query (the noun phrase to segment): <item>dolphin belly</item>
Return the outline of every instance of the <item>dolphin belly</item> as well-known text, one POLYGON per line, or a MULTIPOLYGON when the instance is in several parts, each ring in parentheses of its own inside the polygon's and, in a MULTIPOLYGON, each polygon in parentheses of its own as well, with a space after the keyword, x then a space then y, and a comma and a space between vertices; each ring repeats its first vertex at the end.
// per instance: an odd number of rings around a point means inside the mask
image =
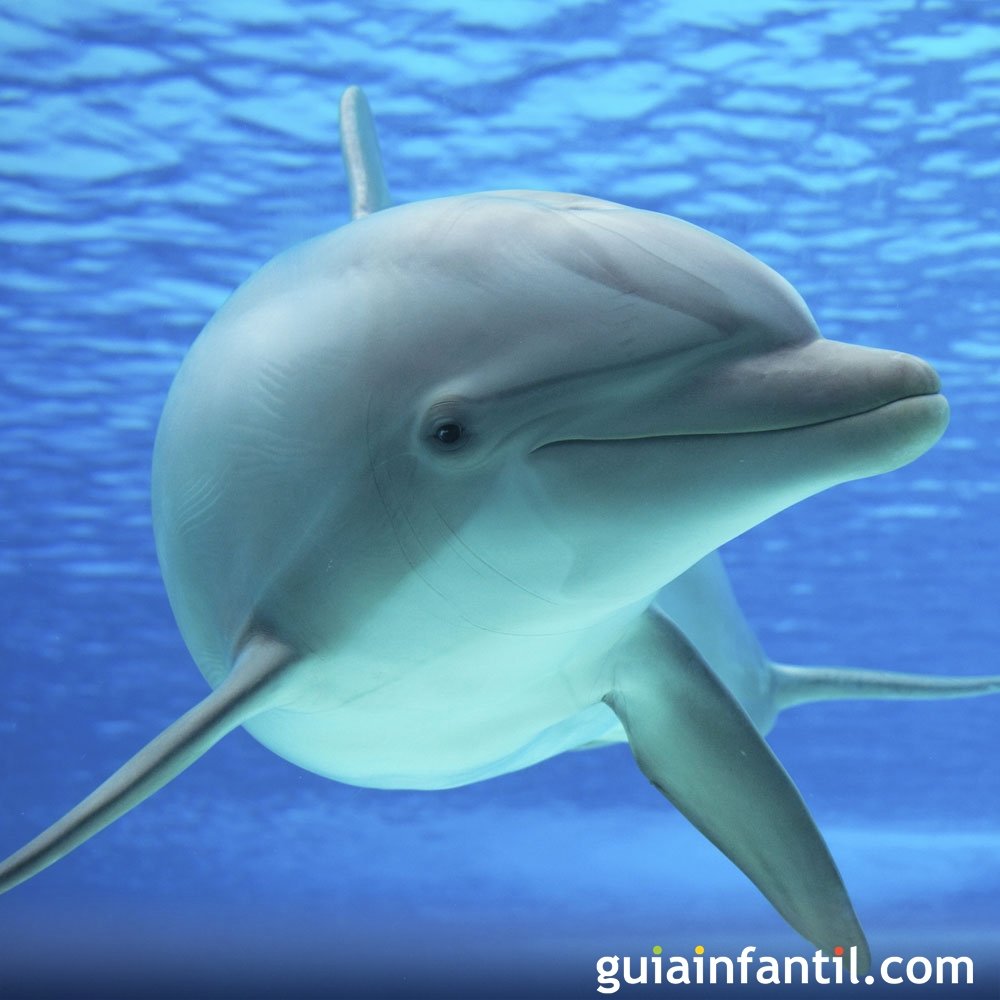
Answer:
MULTIPOLYGON (((497 634, 466 626, 467 640, 404 664, 385 655, 385 645, 374 648, 375 636, 389 631, 375 622, 360 637, 302 661, 294 698, 248 719, 244 726, 262 745, 299 766, 335 780, 366 787, 428 789, 454 787, 517 770, 598 739, 618 723, 601 698, 608 682, 601 672, 606 652, 621 638, 625 625, 616 617, 600 627, 546 636, 497 634)), ((433 645, 428 635, 412 635, 414 650, 433 645)), ((395 648, 398 640, 386 638, 385 642, 395 648)))
POLYGON ((415 706, 401 716, 387 711, 379 724, 373 724, 373 716, 363 708, 309 714, 276 709, 250 720, 244 727, 264 746, 298 766, 344 783, 370 788, 432 790, 457 787, 516 771, 599 739, 618 723, 611 709, 600 701, 565 716, 541 715, 536 706, 511 703, 509 712, 488 711, 488 698, 471 705, 415 706))

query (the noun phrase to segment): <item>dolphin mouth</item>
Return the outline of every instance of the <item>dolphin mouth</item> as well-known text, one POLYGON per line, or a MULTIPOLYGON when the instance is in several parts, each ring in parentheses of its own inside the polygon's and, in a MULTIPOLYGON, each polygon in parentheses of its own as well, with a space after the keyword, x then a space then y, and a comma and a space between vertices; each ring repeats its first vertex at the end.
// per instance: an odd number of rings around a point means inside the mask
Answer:
MULTIPOLYGON (((941 396, 941 379, 933 367, 913 355, 819 339, 766 355, 744 357, 720 368, 709 364, 678 389, 656 391, 643 405, 632 405, 629 412, 630 426, 623 426, 621 415, 611 417, 607 433, 592 434, 581 419, 556 430, 551 438, 539 442, 534 451, 571 441, 600 443, 748 435, 813 428, 885 412, 906 401, 930 400, 941 396)), ((927 409, 946 407, 942 397, 927 409)))
POLYGON ((691 437, 714 436, 718 434, 728 435, 759 434, 787 431, 805 430, 833 425, 843 422, 882 414, 903 404, 925 400, 936 405, 947 402, 940 391, 912 393, 862 409, 852 410, 836 416, 815 420, 779 424, 768 426, 718 431, 655 435, 650 437, 691 437))
MULTIPOLYGON (((569 437, 545 442, 532 449, 532 454, 551 448, 568 445, 605 445, 706 438, 734 437, 793 432, 828 427, 847 422, 888 415, 893 409, 900 410, 907 404, 927 402, 926 413, 928 418, 937 417, 942 426, 935 438, 943 431, 944 425, 940 418, 948 414, 947 400, 940 391, 940 378, 928 365, 927 370, 933 377, 934 387, 925 392, 913 392, 864 408, 851 410, 835 416, 811 420, 778 422, 755 426, 737 426, 706 429, 684 429, 654 433, 569 437)), ((900 430, 905 435, 918 415, 914 414, 900 430)))

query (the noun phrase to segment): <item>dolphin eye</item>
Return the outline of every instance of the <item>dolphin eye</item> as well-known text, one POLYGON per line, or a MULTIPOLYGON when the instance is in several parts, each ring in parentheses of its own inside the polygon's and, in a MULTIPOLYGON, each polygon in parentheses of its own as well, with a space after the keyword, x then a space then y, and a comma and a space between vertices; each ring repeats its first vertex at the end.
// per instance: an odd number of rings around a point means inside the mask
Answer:
POLYGON ((453 446, 458 443, 463 436, 464 430, 462 426, 456 422, 451 421, 440 424, 434 431, 433 434, 434 439, 441 444, 448 446, 453 446))
POLYGON ((479 436, 472 430, 475 422, 469 411, 469 406, 466 400, 452 394, 442 395, 426 411, 418 432, 425 445, 441 456, 447 453, 465 450, 479 436))

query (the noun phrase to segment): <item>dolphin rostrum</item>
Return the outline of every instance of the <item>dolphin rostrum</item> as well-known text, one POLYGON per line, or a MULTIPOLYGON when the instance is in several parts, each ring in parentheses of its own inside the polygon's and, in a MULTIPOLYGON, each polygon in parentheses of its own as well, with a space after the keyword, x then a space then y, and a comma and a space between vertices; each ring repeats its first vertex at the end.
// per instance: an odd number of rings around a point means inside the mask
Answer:
POLYGON ((947 696, 1000 691, 1000 678, 935 678, 773 666, 760 651, 733 599, 715 549, 781 509, 834 484, 894 469, 918 457, 944 432, 948 411, 933 370, 913 356, 825 341, 798 293, 776 273, 732 244, 679 219, 578 195, 517 191, 480 193, 391 207, 371 115, 361 91, 351 87, 342 99, 342 147, 351 193, 353 222, 277 256, 231 296, 194 343, 172 386, 158 431, 153 468, 153 519, 163 576, 184 640, 213 690, 59 821, 0 865, 0 892, 34 875, 153 793, 237 725, 295 764, 343 782, 386 788, 442 789, 519 769, 569 749, 626 739, 646 777, 751 878, 792 927, 820 948, 857 947, 859 964, 869 962, 865 940, 836 866, 799 793, 762 738, 783 706, 818 698, 947 696))

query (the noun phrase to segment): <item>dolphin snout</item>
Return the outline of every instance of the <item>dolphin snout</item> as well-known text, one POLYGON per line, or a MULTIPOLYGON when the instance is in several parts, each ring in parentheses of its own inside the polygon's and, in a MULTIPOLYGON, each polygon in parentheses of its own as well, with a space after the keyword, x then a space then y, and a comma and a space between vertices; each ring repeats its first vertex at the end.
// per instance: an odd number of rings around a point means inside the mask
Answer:
POLYGON ((920 358, 900 352, 854 345, 818 338, 810 342, 760 354, 741 357, 702 369, 674 399, 683 403, 686 430, 704 433, 773 430, 812 425, 864 413, 911 397, 938 394, 942 386, 937 372, 920 358))
POLYGON ((911 396, 927 395, 939 393, 942 388, 941 380, 936 370, 927 362, 916 356, 901 352, 890 352, 898 373, 901 394, 898 398, 907 398, 911 396))

